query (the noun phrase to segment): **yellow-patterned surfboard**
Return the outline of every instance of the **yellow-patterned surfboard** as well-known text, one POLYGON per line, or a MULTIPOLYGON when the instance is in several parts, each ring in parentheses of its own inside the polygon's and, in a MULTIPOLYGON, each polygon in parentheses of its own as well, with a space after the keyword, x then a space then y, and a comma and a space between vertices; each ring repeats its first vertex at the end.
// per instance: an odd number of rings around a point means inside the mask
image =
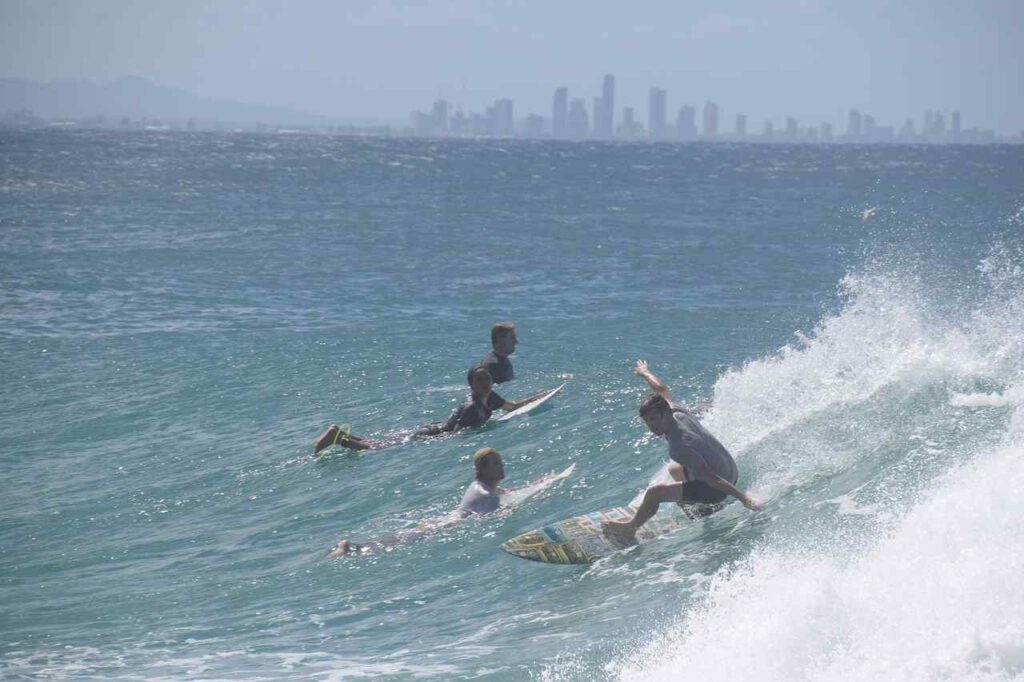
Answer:
MULTIPOLYGON (((501 549, 517 557, 545 563, 572 564, 586 564, 630 546, 607 539, 601 531, 601 521, 625 521, 631 519, 634 512, 633 508, 626 506, 598 511, 564 520, 517 536, 503 543, 501 549)), ((677 530, 687 523, 687 519, 677 506, 667 504, 636 533, 637 541, 641 542, 654 539, 677 530)))

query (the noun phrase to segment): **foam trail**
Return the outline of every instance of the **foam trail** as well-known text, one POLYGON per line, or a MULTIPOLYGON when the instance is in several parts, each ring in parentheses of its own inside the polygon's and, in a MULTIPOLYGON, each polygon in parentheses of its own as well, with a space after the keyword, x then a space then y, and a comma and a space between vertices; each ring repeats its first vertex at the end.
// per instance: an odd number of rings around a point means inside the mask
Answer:
POLYGON ((786 680, 1024 680, 1024 463, 1024 305, 1024 273, 1005 252, 999 252, 979 269, 990 285, 987 299, 959 320, 935 321, 919 293, 897 277, 848 278, 846 284, 854 294, 842 312, 826 320, 801 346, 726 374, 716 387, 715 411, 708 423, 727 440, 747 447, 747 467, 762 465, 758 440, 771 437, 792 449, 785 475, 798 480, 823 469, 828 497, 802 499, 813 509, 843 504, 836 517, 803 517, 799 526, 787 525, 796 516, 782 516, 774 531, 760 538, 746 557, 714 574, 706 594, 656 630, 656 638, 611 666, 610 675, 623 680, 731 679, 786 680), (805 443, 807 431, 854 428, 852 456, 827 461, 805 443), (894 433, 884 457, 872 462, 877 442, 894 433), (894 503, 893 507, 861 505, 860 495, 894 503), (875 525, 845 526, 863 516, 874 517, 875 525), (836 489, 846 475, 856 486, 836 489), (981 382, 987 390, 963 390, 981 382))
MULTIPOLYGON (((621 669, 621 680, 676 680, 684 670, 687 678, 783 680, 931 679, 998 680, 1024 677, 1024 543, 1024 499, 1019 492, 1024 484, 1024 449, 1017 445, 1001 449, 947 480, 935 494, 905 517, 893 533, 852 564, 839 557, 766 549, 751 555, 734 573, 716 576, 706 603, 683 620, 679 637, 668 637, 645 648, 621 669)), ((679 632, 677 625, 665 630, 679 632)))

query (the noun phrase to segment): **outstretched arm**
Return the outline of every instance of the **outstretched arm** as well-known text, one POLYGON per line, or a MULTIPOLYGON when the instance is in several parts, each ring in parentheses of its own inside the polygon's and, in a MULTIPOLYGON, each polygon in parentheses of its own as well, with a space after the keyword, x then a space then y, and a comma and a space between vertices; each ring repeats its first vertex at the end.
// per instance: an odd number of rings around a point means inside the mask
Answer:
POLYGON ((705 464, 702 468, 703 480, 711 486, 736 498, 742 502, 746 507, 752 511, 761 511, 765 505, 762 502, 756 501, 751 498, 736 488, 728 481, 719 476, 705 464))
POLYGON ((552 391, 552 389, 545 389, 534 395, 519 401, 508 401, 506 400, 502 406, 502 409, 506 411, 513 411, 543 397, 552 391))
POLYGON ((644 379, 653 391, 669 402, 674 402, 674 399, 668 387, 650 370, 647 362, 643 360, 638 360, 634 370, 636 375, 644 379))

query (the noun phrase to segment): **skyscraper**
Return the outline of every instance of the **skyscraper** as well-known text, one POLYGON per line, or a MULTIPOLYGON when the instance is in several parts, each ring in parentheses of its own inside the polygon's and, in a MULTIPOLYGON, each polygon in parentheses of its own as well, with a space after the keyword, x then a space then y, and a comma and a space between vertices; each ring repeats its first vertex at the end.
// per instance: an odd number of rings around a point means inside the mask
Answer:
POLYGON ((469 132, 469 126, 467 116, 459 109, 450 119, 450 132, 455 135, 463 135, 469 132))
POLYGON ((649 102, 648 115, 649 120, 648 129, 650 140, 663 140, 666 136, 666 91, 652 86, 649 91, 649 102))
POLYGON ((793 117, 787 117, 786 122, 786 130, 785 134, 787 142, 794 142, 798 140, 799 136, 799 128, 797 119, 793 117))
POLYGON ((678 140, 687 141, 692 141, 697 139, 698 133, 695 122, 696 112, 695 108, 689 105, 684 105, 678 112, 676 123, 678 140))
POLYGON ((704 123, 703 134, 706 139, 714 139, 718 134, 719 107, 716 103, 709 101, 705 105, 703 113, 703 125, 704 123))
POLYGON ((449 105, 444 99, 435 101, 432 110, 431 119, 432 117, 432 126, 434 134, 442 134, 448 132, 448 111, 449 105))
POLYGON ((493 113, 492 126, 492 135, 499 137, 512 137, 514 129, 513 102, 510 98, 496 100, 492 108, 493 113))
POLYGON ((936 142, 940 142, 944 141, 945 131, 945 119, 943 115, 940 111, 936 111, 933 118, 932 136, 936 142))
POLYGON ((736 114, 735 136, 739 139, 745 138, 747 131, 747 116, 744 114, 736 114))
POLYGON ((855 107, 849 111, 847 132, 846 135, 847 140, 853 142, 859 142, 862 136, 862 117, 859 111, 855 107))
POLYGON ((585 139, 588 135, 589 131, 589 119, 583 99, 573 99, 569 109, 567 121, 567 130, 568 136, 574 139, 579 140, 585 139))
POLYGON ((566 87, 558 87, 555 92, 553 105, 552 128, 552 136, 557 139, 561 139, 567 137, 568 92, 566 87))
POLYGON ((614 120, 615 82, 613 74, 606 74, 603 80, 602 94, 600 98, 600 108, 594 107, 594 128, 595 136, 602 139, 611 139, 614 135, 614 120))
POLYGON ((623 111, 623 119, 621 123, 617 128, 616 132, 616 136, 624 139, 631 140, 637 138, 643 127, 634 120, 634 109, 631 107, 625 107, 623 111))
POLYGON ((594 138, 601 138, 602 136, 599 130, 599 125, 603 115, 603 111, 602 98, 599 96, 595 96, 592 101, 593 128, 592 133, 594 138))
POLYGON ((874 117, 866 113, 863 117, 863 128, 862 133, 864 141, 870 143, 876 141, 876 126, 874 117))

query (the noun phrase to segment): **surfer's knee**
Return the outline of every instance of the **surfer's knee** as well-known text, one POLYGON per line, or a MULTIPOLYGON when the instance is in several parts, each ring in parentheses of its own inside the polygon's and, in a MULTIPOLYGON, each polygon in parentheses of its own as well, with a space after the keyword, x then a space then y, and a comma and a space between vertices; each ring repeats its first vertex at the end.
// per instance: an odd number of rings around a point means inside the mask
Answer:
POLYGON ((337 558, 347 556, 353 548, 352 544, 348 539, 343 539, 338 544, 328 555, 327 558, 337 558))
POLYGON ((676 481, 683 481, 685 478, 685 471, 683 466, 677 462, 671 462, 668 466, 667 470, 671 477, 676 481))
POLYGON ((650 501, 658 503, 668 501, 674 501, 678 496, 676 493, 677 484, 656 484, 649 487, 645 493, 645 501, 650 501))

